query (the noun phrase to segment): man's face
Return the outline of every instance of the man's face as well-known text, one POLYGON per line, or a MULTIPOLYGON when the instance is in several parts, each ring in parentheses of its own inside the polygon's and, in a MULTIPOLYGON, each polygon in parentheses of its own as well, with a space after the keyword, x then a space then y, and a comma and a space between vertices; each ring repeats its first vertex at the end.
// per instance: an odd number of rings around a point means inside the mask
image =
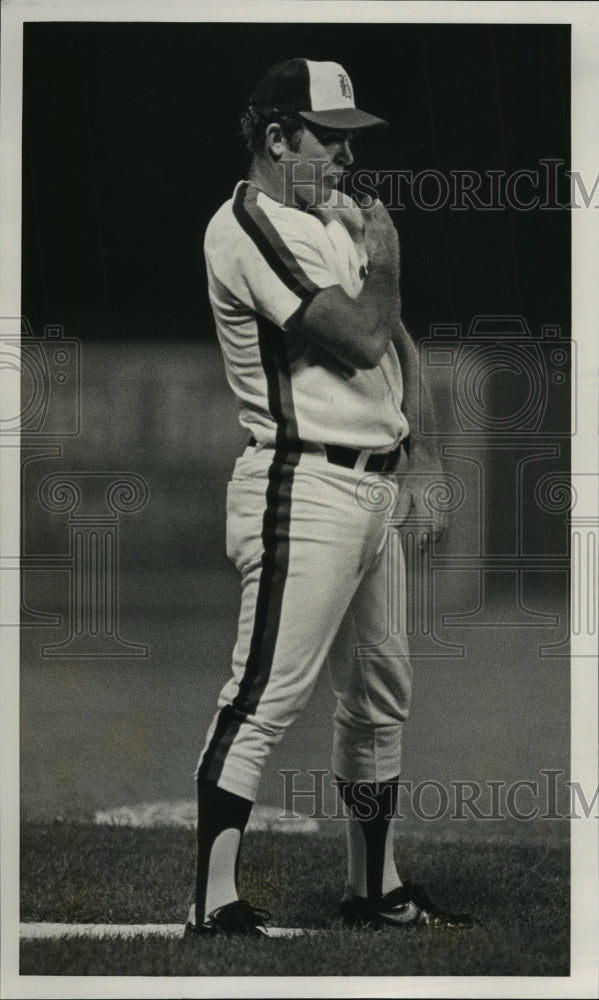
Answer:
POLYGON ((304 128, 300 136, 299 147, 293 152, 288 146, 281 160, 285 173, 285 203, 311 207, 325 204, 330 200, 332 193, 340 182, 344 173, 353 161, 350 144, 356 133, 352 131, 326 129, 313 125, 304 128))

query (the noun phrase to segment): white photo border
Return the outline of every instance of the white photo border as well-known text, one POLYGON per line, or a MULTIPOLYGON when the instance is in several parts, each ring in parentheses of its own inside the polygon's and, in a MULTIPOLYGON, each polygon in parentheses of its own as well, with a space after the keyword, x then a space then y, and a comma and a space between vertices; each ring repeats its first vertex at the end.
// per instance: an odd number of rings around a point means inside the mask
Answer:
MULTIPOLYGON (((400 2, 396 0, 357 2, 306 0, 243 2, 231 0, 9 0, 2 5, 1 169, 2 173, 1 214, 2 220, 0 316, 20 316, 22 32, 24 21, 294 22, 533 23, 570 23, 572 31, 572 169, 594 179, 599 161, 599 4, 547 2, 400 2)), ((324 977, 228 978, 18 976, 18 903, 19 737, 18 628, 2 630, 2 997, 171 997, 314 996, 579 997, 597 997, 599 914, 597 824, 592 818, 572 823, 572 918, 571 973, 569 977, 324 977)), ((597 509, 597 400, 599 288, 599 232, 597 207, 572 212, 572 266, 573 334, 578 350, 578 429, 572 440, 572 469, 590 473, 585 509, 597 509)), ((572 777, 586 788, 597 788, 597 636, 572 636, 572 676, 571 759, 572 777)), ((19 447, 0 447, 3 552, 19 531, 19 447)), ((19 604, 14 571, 0 573, 1 600, 8 620, 18 621, 19 604)), ((15 413, 15 399, 4 398, 5 412, 15 413)))

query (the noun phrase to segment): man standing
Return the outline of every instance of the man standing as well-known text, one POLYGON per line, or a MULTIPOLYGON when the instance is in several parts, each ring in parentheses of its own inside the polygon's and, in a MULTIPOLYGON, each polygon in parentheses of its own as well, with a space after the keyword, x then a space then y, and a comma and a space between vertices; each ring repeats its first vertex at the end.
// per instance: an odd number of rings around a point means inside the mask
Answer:
MULTIPOLYGON (((240 846, 267 754, 304 707, 326 660, 336 698, 332 761, 347 812, 348 891, 340 906, 345 924, 468 926, 471 918, 438 910, 420 887, 402 882, 394 862, 391 819, 395 808, 403 726, 410 708, 411 672, 405 633, 390 637, 383 657, 377 647, 388 608, 385 511, 359 502, 356 491, 363 479, 405 470, 400 494, 397 475, 385 479, 406 517, 411 505, 430 518, 412 470, 441 471, 436 454, 415 434, 419 391, 417 352, 400 321, 398 237, 390 217, 380 202, 363 209, 336 189, 352 160, 350 142, 356 131, 386 123, 355 108, 351 81, 341 65, 297 58, 272 66, 255 91, 241 125, 253 158, 250 174, 210 221, 205 240, 210 297, 228 380, 240 403, 240 421, 249 434, 249 444, 235 465, 227 496, 227 552, 241 574, 242 600, 230 681, 224 687, 198 765, 198 865, 195 908, 187 924, 189 933, 265 933, 263 913, 237 895, 237 871, 240 846), (357 646, 372 647, 372 655, 355 657, 357 646)), ((439 516, 433 526, 435 536, 444 528, 439 516)))

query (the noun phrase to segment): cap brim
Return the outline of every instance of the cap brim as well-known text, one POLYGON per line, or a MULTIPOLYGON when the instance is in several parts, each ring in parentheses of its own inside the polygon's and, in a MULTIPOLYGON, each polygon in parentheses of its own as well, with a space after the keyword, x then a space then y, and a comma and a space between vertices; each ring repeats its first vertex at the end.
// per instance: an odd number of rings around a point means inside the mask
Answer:
POLYGON ((362 129, 377 126, 387 126, 386 121, 354 108, 345 108, 343 109, 334 109, 315 112, 298 111, 299 116, 309 122, 326 128, 351 129, 362 129))

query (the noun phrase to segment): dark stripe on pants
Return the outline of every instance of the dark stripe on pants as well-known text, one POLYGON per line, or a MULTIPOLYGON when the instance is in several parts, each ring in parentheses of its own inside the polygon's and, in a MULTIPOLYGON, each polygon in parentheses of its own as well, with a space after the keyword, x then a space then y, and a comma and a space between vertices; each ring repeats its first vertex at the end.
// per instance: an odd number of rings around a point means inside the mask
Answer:
POLYGON ((277 425, 277 443, 268 474, 268 482, 262 526, 263 555, 254 622, 249 651, 239 689, 232 703, 221 709, 213 735, 198 770, 198 780, 218 782, 227 754, 247 715, 255 713, 269 678, 277 642, 283 597, 289 562, 289 535, 292 505, 292 490, 294 474, 301 452, 291 392, 291 381, 284 334, 280 329, 262 318, 258 318, 259 343, 262 362, 267 378, 269 406, 277 425))

